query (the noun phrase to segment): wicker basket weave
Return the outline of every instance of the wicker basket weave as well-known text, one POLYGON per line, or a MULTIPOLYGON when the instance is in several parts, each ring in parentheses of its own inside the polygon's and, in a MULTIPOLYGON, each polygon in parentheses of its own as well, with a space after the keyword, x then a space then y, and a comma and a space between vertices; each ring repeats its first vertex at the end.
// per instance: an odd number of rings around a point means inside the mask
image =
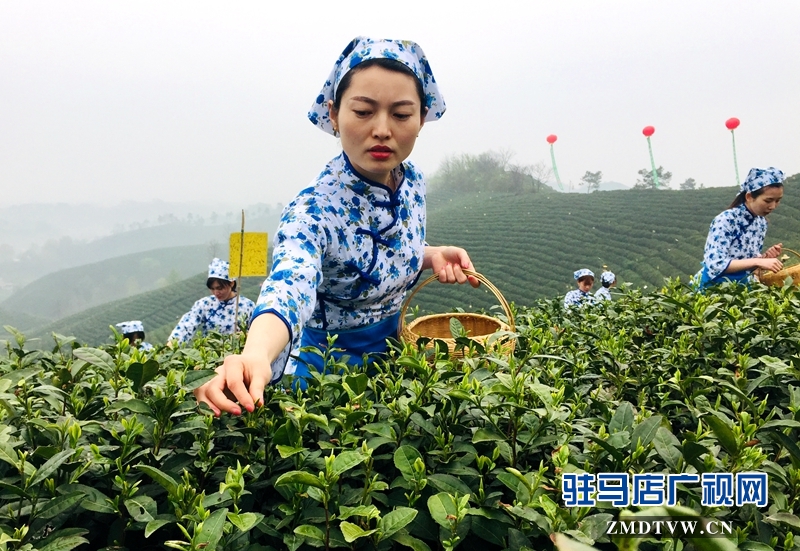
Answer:
MULTIPOLYGON (((403 341, 411 343, 416 343, 418 339, 424 337, 444 341, 447 345, 452 356, 464 357, 464 349, 456 351, 456 342, 452 335, 450 328, 450 318, 455 318, 462 324, 470 339, 475 340, 487 349, 496 346, 499 353, 506 354, 512 354, 517 340, 510 338, 506 339, 498 338, 489 345, 489 340, 493 333, 500 331, 508 331, 512 333, 515 329, 512 311, 507 301, 500 291, 483 275, 470 270, 464 270, 465 274, 476 278, 492 292, 502 305, 508 324, 496 318, 479 314, 461 312, 429 315, 419 317, 406 325, 404 320, 409 304, 416 293, 431 282, 438 281, 438 275, 432 275, 421 283, 407 298, 401 309, 398 334, 403 341)), ((426 347, 432 349, 434 345, 432 341, 426 347)))
MULTIPOLYGON (((787 277, 792 276, 794 286, 800 285, 800 264, 796 264, 785 268, 777 272, 773 272, 761 269, 756 271, 756 275, 759 281, 764 284, 770 286, 783 286, 784 281, 787 277)), ((800 259, 800 253, 791 249, 785 248, 781 250, 790 252, 800 259)), ((788 260, 788 254, 784 258, 788 260)))

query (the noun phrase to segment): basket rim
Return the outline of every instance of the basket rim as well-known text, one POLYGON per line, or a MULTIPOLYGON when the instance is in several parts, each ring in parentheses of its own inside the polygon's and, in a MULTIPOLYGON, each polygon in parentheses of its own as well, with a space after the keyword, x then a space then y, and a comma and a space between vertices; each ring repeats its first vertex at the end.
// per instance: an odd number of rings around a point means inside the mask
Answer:
POLYGON ((425 315, 416 318, 404 326, 404 330, 410 330, 420 324, 420 322, 444 317, 448 318, 459 317, 459 316, 466 317, 478 318, 497 323, 499 326, 498 330, 511 330, 509 325, 498 318, 482 314, 474 313, 468 313, 457 312, 453 313, 444 313, 425 315))
MULTIPOLYGON (((425 280, 420 283, 405 299, 401 308, 398 323, 398 335, 404 334, 407 328, 412 325, 419 319, 424 319, 436 316, 444 316, 453 317, 458 315, 467 314, 479 316, 483 316, 483 314, 474 314, 457 312, 453 313, 433 314, 422 316, 409 323, 405 323, 405 316, 412 299, 416 294, 420 290, 432 282, 438 281, 439 275, 433 274, 425 280)), ((463 273, 469 276, 473 276, 486 286, 495 296, 498 300, 505 314, 508 321, 507 323, 492 316, 485 316, 505 325, 504 330, 515 332, 515 326, 512 310, 505 297, 485 276, 472 270, 464 269, 463 273)))

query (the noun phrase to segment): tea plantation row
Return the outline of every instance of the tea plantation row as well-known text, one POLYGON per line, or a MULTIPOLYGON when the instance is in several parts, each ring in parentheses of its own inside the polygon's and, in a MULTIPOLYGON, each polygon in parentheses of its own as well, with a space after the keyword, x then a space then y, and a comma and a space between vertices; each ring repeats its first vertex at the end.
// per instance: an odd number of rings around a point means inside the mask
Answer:
POLYGON ((212 336, 180 350, 159 349, 149 355, 129 348, 127 341, 90 349, 58 335, 52 351, 29 350, 21 333, 10 339, 0 367, 0 544, 9 549, 50 551, 71 549, 300 550, 314 549, 513 550, 643 549, 798 550, 800 521, 800 294, 794 290, 727 286, 706 295, 693 294, 674 282, 658 292, 625 291, 614 303, 564 313, 558 298, 515 310, 514 355, 484 349, 462 338, 464 358, 398 343, 386 361, 366 371, 334 365, 337 374, 316 377, 305 392, 291 391, 290 380, 267 390, 263 407, 239 417, 214 418, 194 402, 191 390, 206 380, 221 358, 244 341, 212 336), (604 501, 588 507, 564 507, 561 480, 569 473, 740 473, 757 471, 768 474, 767 505, 704 506, 701 484, 678 484, 676 508, 616 507, 604 501), (721 520, 734 527, 733 535, 716 539, 607 537, 605 533, 609 519, 676 514, 721 520))

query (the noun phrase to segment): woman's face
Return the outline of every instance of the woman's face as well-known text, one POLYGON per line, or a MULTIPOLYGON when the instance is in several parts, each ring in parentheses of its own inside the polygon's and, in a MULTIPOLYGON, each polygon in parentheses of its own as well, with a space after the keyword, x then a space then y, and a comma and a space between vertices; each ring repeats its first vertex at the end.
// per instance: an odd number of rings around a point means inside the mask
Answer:
POLYGON ((343 149, 356 170, 367 178, 392 187, 390 172, 408 157, 413 149, 418 134, 424 123, 424 119, 414 77, 377 66, 372 66, 353 74, 349 86, 343 95, 338 113, 329 102, 332 121, 339 131, 343 149))
POLYGON ((757 197, 753 197, 751 193, 748 192, 745 197, 745 203, 747 207, 754 215, 761 216, 765 216, 772 212, 779 204, 783 196, 783 187, 766 187, 762 193, 757 197))
POLYGON ((588 292, 592 289, 594 280, 591 276, 584 276, 578 280, 578 288, 584 292, 588 292))
POLYGON ((217 299, 222 302, 228 300, 234 296, 233 287, 232 283, 225 284, 219 281, 213 281, 209 288, 217 299))

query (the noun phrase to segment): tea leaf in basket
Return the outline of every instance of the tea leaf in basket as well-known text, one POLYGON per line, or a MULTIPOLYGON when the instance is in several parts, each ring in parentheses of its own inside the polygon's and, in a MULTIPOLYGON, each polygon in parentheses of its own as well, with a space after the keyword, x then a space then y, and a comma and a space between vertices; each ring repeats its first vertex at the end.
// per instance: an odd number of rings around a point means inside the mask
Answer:
POLYGON ((454 339, 468 336, 468 332, 458 318, 452 317, 450 320, 450 330, 451 334, 454 339))

